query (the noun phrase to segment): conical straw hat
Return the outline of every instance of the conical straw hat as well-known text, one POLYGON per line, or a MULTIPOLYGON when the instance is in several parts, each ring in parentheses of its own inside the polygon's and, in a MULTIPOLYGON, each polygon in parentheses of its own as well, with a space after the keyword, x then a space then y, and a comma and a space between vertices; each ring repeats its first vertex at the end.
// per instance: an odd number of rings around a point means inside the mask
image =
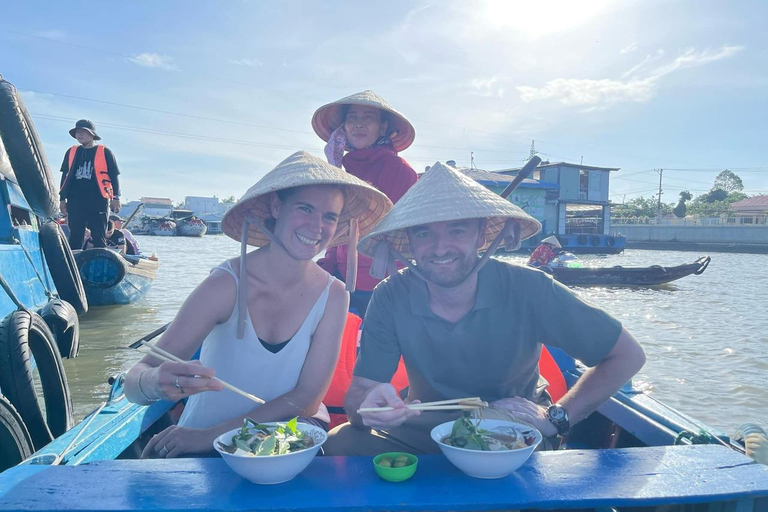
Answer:
POLYGON ((344 107, 350 105, 363 105, 378 108, 389 113, 389 130, 398 132, 392 139, 393 146, 399 152, 404 150, 412 144, 415 138, 415 129, 405 116, 399 112, 383 99, 372 91, 366 90, 320 107, 314 114, 312 120, 312 126, 317 135, 325 141, 329 140, 330 134, 344 122, 344 107))
POLYGON ((508 219, 518 220, 521 228, 521 240, 531 237, 541 231, 541 223, 517 206, 487 189, 453 167, 437 162, 406 192, 392 209, 367 236, 361 239, 357 249, 364 254, 373 257, 377 242, 382 240, 389 243, 407 258, 413 258, 406 232, 407 228, 430 223, 479 218, 488 219, 485 237, 486 243, 481 249, 485 249, 500 232, 508 219))
MULTIPOLYGON (((372 186, 348 173, 304 151, 300 151, 292 155, 279 164, 248 190, 245 194, 222 218, 222 230, 231 238, 241 242, 243 225, 246 218, 256 218, 263 224, 272 217, 270 207, 271 193, 281 190, 295 187, 321 185, 337 185, 346 187, 346 197, 345 204, 338 221, 337 232, 329 247, 347 243, 349 239, 349 220, 357 217, 361 236, 368 233, 383 215, 391 209, 392 203, 385 195, 372 186)), ((259 247, 269 244, 269 240, 255 224, 249 227, 248 245, 259 247)))
POLYGON ((551 236, 545 238, 541 240, 541 243, 547 243, 552 245, 558 248, 562 248, 562 246, 559 241, 555 235, 551 235, 551 236))

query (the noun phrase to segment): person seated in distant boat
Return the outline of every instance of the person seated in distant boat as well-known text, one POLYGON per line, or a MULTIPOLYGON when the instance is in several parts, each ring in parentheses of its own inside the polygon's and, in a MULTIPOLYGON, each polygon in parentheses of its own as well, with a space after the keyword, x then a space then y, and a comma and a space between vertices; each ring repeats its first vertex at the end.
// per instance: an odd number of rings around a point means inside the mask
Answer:
POLYGON ((126 240, 122 231, 116 229, 113 221, 109 219, 105 235, 106 239, 106 247, 110 249, 117 250, 121 254, 126 254, 126 240))
POLYGON ((125 253, 129 255, 140 255, 140 249, 139 244, 130 230, 124 228, 124 221, 118 214, 112 214, 109 219, 114 223, 115 230, 121 232, 125 239, 126 248, 125 253))
MULTIPOLYGON (((410 165, 397 153, 409 148, 415 137, 415 129, 408 119, 372 91, 363 91, 321 107, 313 114, 312 125, 317 135, 327 142, 325 153, 329 162, 344 169, 349 173, 371 184, 385 193, 394 204, 417 180, 417 175, 410 165)), ((351 295, 351 305, 356 309, 360 316, 364 316, 372 291, 380 280, 371 277, 369 272, 371 259, 361 255, 358 259, 359 272, 356 289, 351 295)), ((328 250, 323 258, 318 261, 319 265, 333 275, 346 280, 348 248, 343 245, 328 250)))
POLYGON ((360 352, 344 405, 351 422, 333 429, 324 447, 326 455, 372 455, 384 452, 439 453, 439 448, 429 435, 433 426, 456 419, 463 411, 420 411, 406 407, 411 403, 478 397, 492 405, 481 412, 485 418, 519 419, 538 428, 551 448, 558 445, 557 435, 564 435, 624 385, 646 362, 642 348, 614 317, 587 303, 542 271, 490 258, 502 240, 510 251, 542 228, 539 222, 511 203, 449 166, 436 162, 358 245, 360 252, 374 257, 373 269, 391 268, 395 257, 410 266, 384 280, 375 288, 363 325, 360 352), (592 368, 554 405, 538 372, 542 343, 561 349, 592 368), (389 382, 402 356, 411 385, 404 401, 389 382), (360 412, 359 408, 392 407, 384 412, 360 412))
POLYGON ((527 263, 527 265, 535 267, 546 266, 558 255, 558 249, 563 249, 559 241, 555 235, 551 235, 551 236, 544 238, 541 243, 532 253, 527 263))
POLYGON ((165 362, 148 354, 127 373, 125 395, 134 403, 147 404, 159 399, 176 401, 190 396, 178 423, 153 437, 143 450, 144 457, 170 457, 211 452, 214 439, 225 432, 242 426, 245 416, 257 422, 289 420, 294 417, 325 427, 330 418, 321 404, 337 362, 349 301, 344 285, 312 261, 324 248, 347 242, 356 218, 364 235, 392 205, 385 195, 366 183, 305 152, 298 152, 285 160, 253 186, 226 214, 221 222, 224 233, 241 242, 243 256, 219 264, 189 296, 156 346, 188 361, 200 347, 200 361, 185 363, 165 362), (267 402, 260 406, 222 386, 215 376, 267 402), (246 244, 261 248, 245 255, 246 244))

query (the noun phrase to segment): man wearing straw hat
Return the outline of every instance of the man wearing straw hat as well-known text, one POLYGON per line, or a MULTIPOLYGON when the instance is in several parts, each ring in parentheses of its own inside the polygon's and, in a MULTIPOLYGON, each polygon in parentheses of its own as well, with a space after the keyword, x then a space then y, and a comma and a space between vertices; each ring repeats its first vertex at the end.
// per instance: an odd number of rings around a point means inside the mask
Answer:
POLYGON ((512 415, 537 427, 547 439, 568 432, 570 426, 584 419, 644 365, 644 351, 619 322, 600 309, 587 304, 544 272, 488 258, 503 240, 512 249, 541 229, 539 222, 508 201, 491 192, 449 166, 437 163, 410 189, 359 246, 360 252, 374 257, 374 271, 381 272, 380 263, 391 269, 394 257, 411 265, 382 282, 375 290, 364 323, 360 354, 344 404, 352 422, 338 427, 325 447, 328 454, 368 455, 394 450, 428 453, 440 452, 430 437, 431 427, 458 417, 459 411, 421 411, 407 408, 405 404, 478 396, 492 405, 483 415, 512 415), (538 362, 542 343, 557 347, 591 367, 558 404, 552 405, 544 384, 539 382, 538 362), (405 402, 388 383, 402 354, 411 383, 405 402), (360 408, 392 408, 383 412, 357 412, 360 408), (477 252, 487 248, 481 259, 477 252))
MULTIPOLYGON (((318 136, 327 142, 325 153, 329 163, 343 168, 349 173, 371 184, 386 195, 394 204, 417 180, 417 174, 406 161, 398 155, 412 144, 415 138, 415 130, 407 118, 374 92, 368 89, 320 107, 312 117, 312 126, 318 136)), ((351 296, 351 304, 363 317, 372 291, 379 281, 369 274, 371 259, 361 255, 358 259, 360 270, 357 285, 351 296)), ((328 249, 324 258, 318 261, 319 265, 330 273, 346 280, 346 270, 349 257, 347 245, 328 249)))

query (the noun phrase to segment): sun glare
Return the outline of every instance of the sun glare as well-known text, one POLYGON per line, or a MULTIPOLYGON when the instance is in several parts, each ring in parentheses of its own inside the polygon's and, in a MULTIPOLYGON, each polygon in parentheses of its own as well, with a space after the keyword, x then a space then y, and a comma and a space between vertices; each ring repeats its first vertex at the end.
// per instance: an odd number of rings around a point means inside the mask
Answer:
POLYGON ((508 28, 528 37, 538 37, 568 29, 583 23, 604 10, 608 2, 604 0, 549 0, 527 1, 495 0, 485 0, 481 9, 481 14, 484 23, 499 29, 508 28))

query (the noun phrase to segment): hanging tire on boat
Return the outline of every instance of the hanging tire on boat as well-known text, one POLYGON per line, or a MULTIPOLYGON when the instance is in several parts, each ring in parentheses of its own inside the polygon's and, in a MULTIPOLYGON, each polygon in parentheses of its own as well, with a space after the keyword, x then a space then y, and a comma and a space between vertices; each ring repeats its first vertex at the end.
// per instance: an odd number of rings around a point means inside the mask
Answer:
POLYGON ((18 412, 13 406, 4 396, 0 395, 0 472, 18 464, 30 456, 35 452, 31 437, 21 417, 18 412))
POLYGON ((74 307, 78 314, 85 314, 88 310, 88 305, 83 283, 72 252, 60 226, 54 221, 49 221, 41 226, 39 232, 40 243, 52 277, 60 297, 74 307))
POLYGON ((591 244, 596 247, 599 246, 601 241, 600 236, 596 235, 592 235, 591 238, 591 244))
POLYGON ((606 245, 612 247, 615 245, 615 238, 612 236, 608 236, 606 239, 606 245))
POLYGON ((39 312, 54 335, 59 351, 61 358, 75 358, 79 352, 79 320, 78 315, 73 306, 61 299, 52 299, 39 312))
POLYGON ((28 429, 36 449, 41 448, 73 426, 73 414, 71 398, 61 358, 53 335, 42 317, 35 313, 23 310, 17 310, 7 316, 0 325, 0 388, 5 396, 17 409, 28 429))
POLYGON ((37 216, 50 219, 59 213, 57 188, 54 181, 41 143, 30 116, 15 86, 0 76, 0 133, 17 180, 27 201, 37 216))
POLYGON ((587 243, 587 236, 585 235, 580 235, 577 237, 577 241, 579 245, 586 245, 587 243))

